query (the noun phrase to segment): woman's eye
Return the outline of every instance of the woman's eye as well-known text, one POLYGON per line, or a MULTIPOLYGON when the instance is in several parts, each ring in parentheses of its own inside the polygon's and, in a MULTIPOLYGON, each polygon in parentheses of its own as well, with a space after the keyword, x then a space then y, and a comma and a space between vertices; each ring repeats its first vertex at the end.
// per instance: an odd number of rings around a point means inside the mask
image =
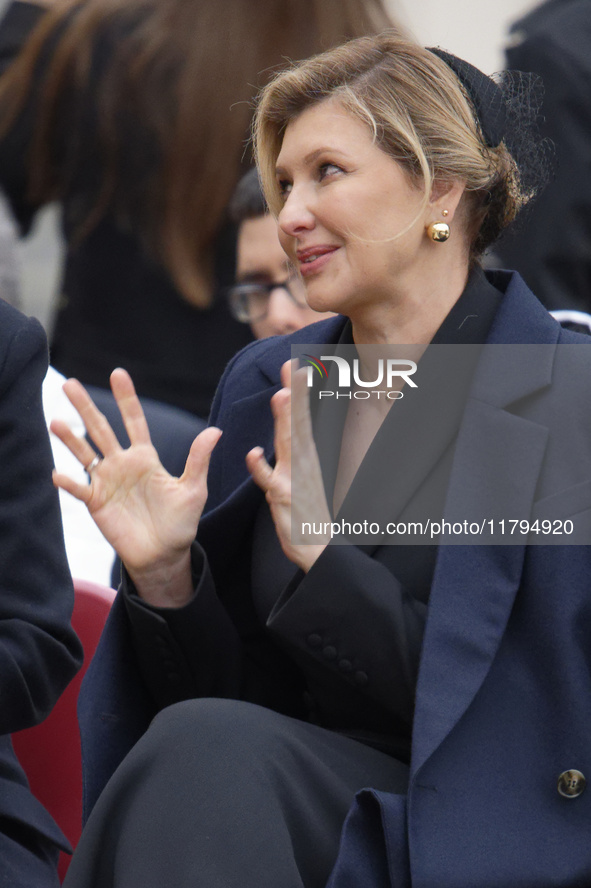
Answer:
POLYGON ((320 180, 337 173, 343 172, 342 168, 333 163, 327 162, 322 164, 319 169, 319 174, 320 180))
POLYGON ((291 182, 287 180, 278 180, 278 186, 281 197, 285 200, 291 191, 293 186, 291 182))

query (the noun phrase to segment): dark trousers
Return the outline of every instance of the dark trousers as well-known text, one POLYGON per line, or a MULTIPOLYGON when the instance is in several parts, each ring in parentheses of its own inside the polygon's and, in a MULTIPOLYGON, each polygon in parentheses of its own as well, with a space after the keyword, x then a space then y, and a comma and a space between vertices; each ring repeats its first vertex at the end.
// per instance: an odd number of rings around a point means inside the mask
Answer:
POLYGON ((110 780, 91 815, 68 872, 64 888, 251 888, 324 888, 336 857, 342 825, 356 791, 368 786, 396 793, 406 793, 408 767, 383 753, 341 735, 245 702, 206 699, 183 702, 162 711, 110 780))

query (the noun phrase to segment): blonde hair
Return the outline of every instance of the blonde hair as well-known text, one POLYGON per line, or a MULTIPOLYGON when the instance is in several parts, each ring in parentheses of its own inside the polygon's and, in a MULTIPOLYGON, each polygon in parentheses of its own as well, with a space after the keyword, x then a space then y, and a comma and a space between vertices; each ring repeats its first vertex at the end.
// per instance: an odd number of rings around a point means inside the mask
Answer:
POLYGON ((514 218, 525 198, 520 194, 515 164, 503 143, 495 149, 486 146, 471 102, 451 68, 437 56, 398 33, 388 32, 376 36, 359 38, 308 60, 278 75, 261 91, 254 123, 254 146, 262 184, 271 211, 278 214, 282 200, 275 173, 275 166, 287 124, 305 109, 325 99, 336 98, 345 109, 368 125, 377 145, 401 165, 416 184, 422 186, 426 205, 434 180, 465 182, 469 236, 472 256, 479 255, 514 218))

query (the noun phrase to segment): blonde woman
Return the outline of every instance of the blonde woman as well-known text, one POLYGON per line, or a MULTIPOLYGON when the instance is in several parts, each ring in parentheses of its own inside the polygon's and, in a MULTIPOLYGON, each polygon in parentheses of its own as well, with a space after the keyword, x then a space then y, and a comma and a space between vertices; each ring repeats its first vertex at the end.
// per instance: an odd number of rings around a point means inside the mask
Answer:
POLYGON ((382 544, 381 537, 298 541, 289 531, 314 515, 328 526, 355 521, 355 502, 369 503, 397 529, 427 504, 444 516, 507 500, 515 509, 506 520, 548 511, 577 524, 580 542, 590 532, 590 423, 588 409, 591 354, 584 338, 559 328, 515 274, 483 272, 478 259, 535 191, 513 156, 509 108, 500 86, 456 57, 388 35, 351 42, 282 73, 261 93, 255 145, 267 199, 279 222, 283 247, 302 275, 311 307, 340 315, 288 336, 253 344, 232 361, 218 390, 210 427, 196 439, 182 478, 168 477, 156 460, 129 376, 118 369, 112 382, 133 446, 123 452, 77 382, 66 386, 105 459, 56 428, 92 476, 86 489, 61 476, 55 482, 85 501, 127 568, 112 619, 88 676, 81 707, 90 818, 65 884, 70 888, 123 884, 231 886, 434 886, 452 888, 583 884, 591 875, 587 837, 591 818, 582 775, 589 769, 589 546, 501 545, 447 545, 442 528, 422 546, 382 544), (289 372, 292 345, 322 359, 333 345, 357 349, 357 383, 309 412, 294 400, 308 376, 289 372), (385 384, 382 398, 357 398, 374 378, 368 349, 394 345, 412 349, 427 409, 413 413, 410 374, 401 392, 385 384), (463 396, 450 403, 426 345, 474 346, 479 367, 462 365, 452 380, 463 396), (541 347, 543 356, 481 376, 482 343, 541 347), (552 460, 555 429, 565 432, 576 459, 552 460), (315 435, 325 418, 338 432, 328 446, 315 435), (360 399, 368 405, 359 422, 360 399))

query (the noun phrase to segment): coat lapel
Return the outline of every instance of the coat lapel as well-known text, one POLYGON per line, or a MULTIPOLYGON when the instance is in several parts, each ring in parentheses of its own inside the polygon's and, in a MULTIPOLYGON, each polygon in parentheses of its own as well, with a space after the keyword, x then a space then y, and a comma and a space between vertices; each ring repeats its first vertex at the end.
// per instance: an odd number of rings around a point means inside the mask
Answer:
MULTIPOLYGON (((525 550, 522 542, 510 545, 454 545, 450 536, 450 543, 440 545, 432 587, 418 683, 413 738, 413 768, 418 769, 452 729, 469 705, 485 678, 502 639, 520 581, 525 550)), ((459 437, 445 510, 446 519, 450 522, 474 519, 480 524, 483 516, 529 517, 546 446, 547 430, 486 404, 470 401, 459 437), (510 454, 528 454, 526 463, 510 454)))
MULTIPOLYGON (((445 518, 451 522, 487 518, 529 518, 547 443, 548 429, 512 413, 505 408, 550 384, 558 330, 520 280, 512 281, 488 341, 502 351, 486 348, 469 398, 459 434, 445 509, 445 518), (532 342, 546 344, 532 354, 532 342), (515 344, 526 344, 526 351, 515 344)), ((412 771, 414 776, 458 722, 482 685, 502 640, 520 582, 525 554, 525 544, 499 545, 476 545, 453 545, 453 536, 448 536, 449 544, 440 546, 430 598, 418 683, 413 734, 412 771)))

